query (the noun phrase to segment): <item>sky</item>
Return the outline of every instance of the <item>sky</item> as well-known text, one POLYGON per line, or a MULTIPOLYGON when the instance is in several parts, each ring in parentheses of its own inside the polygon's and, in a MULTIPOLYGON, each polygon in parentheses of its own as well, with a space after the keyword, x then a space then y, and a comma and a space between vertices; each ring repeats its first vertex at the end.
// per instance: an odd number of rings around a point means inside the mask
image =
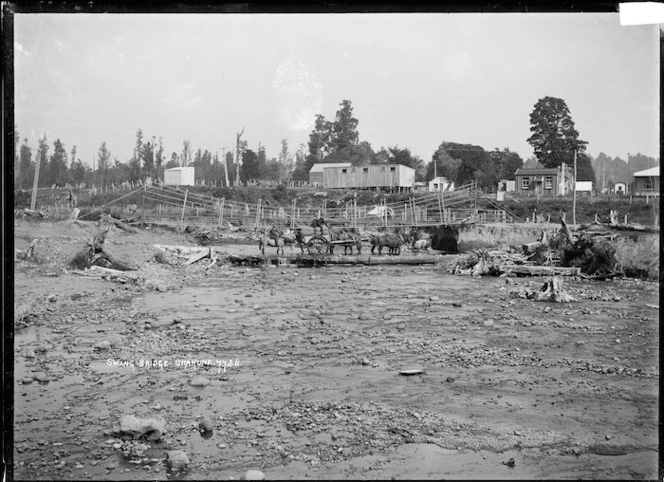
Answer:
POLYGON ((530 135, 530 114, 538 100, 548 95, 565 100, 581 139, 588 141, 587 152, 595 157, 601 152, 627 160, 627 153, 659 157, 659 26, 621 26, 618 13, 475 14, 395 13, 389 14, 16 14, 14 18, 15 122, 20 138, 36 149, 40 137, 46 134, 52 154, 54 141, 59 138, 69 153, 76 144, 78 157, 90 166, 103 141, 121 163, 132 157, 138 128, 146 141, 162 138, 166 160, 183 149, 183 141, 215 153, 234 149, 237 134, 244 128, 243 138, 254 151, 262 142, 269 158, 278 157, 284 137, 292 154, 308 139, 317 113, 332 121, 342 99, 351 100, 360 140, 369 142, 374 150, 397 145, 428 161, 442 142, 472 143, 488 150, 508 148, 527 160, 533 153, 526 140, 530 135))

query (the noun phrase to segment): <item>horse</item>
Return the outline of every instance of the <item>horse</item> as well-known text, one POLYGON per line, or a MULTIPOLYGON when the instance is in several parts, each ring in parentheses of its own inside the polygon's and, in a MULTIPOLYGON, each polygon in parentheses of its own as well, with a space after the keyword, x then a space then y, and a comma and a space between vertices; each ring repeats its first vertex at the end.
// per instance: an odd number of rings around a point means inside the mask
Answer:
POLYGON ((401 246, 404 242, 403 237, 397 233, 380 233, 378 234, 372 234, 370 240, 372 246, 371 253, 374 254, 375 247, 378 247, 378 254, 382 256, 382 251, 383 247, 387 246, 389 255, 401 255, 401 246))
POLYGON ((352 255, 353 247, 354 245, 356 247, 358 254, 360 254, 362 245, 361 237, 355 228, 332 227, 321 217, 319 218, 314 218, 311 224, 315 231, 320 230, 320 235, 326 235, 330 242, 327 252, 333 255, 334 247, 333 241, 344 241, 344 243, 339 243, 344 245, 344 254, 348 254, 348 249, 352 255))
POLYGON ((259 248, 262 254, 265 254, 265 246, 277 247, 277 255, 279 255, 281 250, 281 255, 284 255, 284 246, 289 243, 292 251, 293 247, 294 237, 292 230, 283 230, 273 226, 269 231, 261 231, 259 238, 259 248))

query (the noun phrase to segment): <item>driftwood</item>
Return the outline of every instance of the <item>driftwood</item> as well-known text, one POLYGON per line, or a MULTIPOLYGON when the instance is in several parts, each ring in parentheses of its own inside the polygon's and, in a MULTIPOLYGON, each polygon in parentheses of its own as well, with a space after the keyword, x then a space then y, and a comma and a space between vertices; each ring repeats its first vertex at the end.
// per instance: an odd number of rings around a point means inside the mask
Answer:
POLYGON ((106 225, 106 228, 100 229, 95 235, 91 241, 86 242, 85 249, 75 260, 75 267, 88 267, 96 265, 101 267, 115 269, 121 271, 135 270, 136 268, 115 258, 109 253, 104 250, 103 246, 105 239, 110 227, 106 225))
POLYGON ((185 262, 185 265, 189 265, 194 263, 204 258, 208 257, 213 258, 213 251, 212 246, 201 251, 200 253, 196 254, 189 259, 185 262))
POLYGON ((25 215, 27 215, 33 217, 37 217, 41 218, 45 217, 45 215, 42 211, 29 209, 30 208, 25 208, 24 211, 25 215))
POLYGON ((106 223, 110 223, 123 230, 131 233, 135 233, 138 231, 119 220, 114 218, 110 214, 105 213, 100 216, 100 221, 106 223))
POLYGON ((384 256, 362 255, 328 255, 324 254, 316 255, 299 254, 280 256, 274 255, 252 256, 243 256, 229 255, 226 259, 233 264, 268 264, 272 263, 287 264, 297 263, 298 264, 337 264, 360 265, 425 265, 434 264, 441 261, 442 257, 438 255, 396 256, 382 255, 384 256))
POLYGON ((538 301, 561 302, 571 302, 577 300, 562 290, 562 283, 556 276, 550 280, 546 282, 540 290, 541 291, 535 293, 535 300, 538 301))
POLYGON ((572 267, 542 266, 515 265, 513 266, 502 266, 501 269, 505 272, 519 275, 538 276, 554 275, 563 276, 578 276, 582 273, 580 268, 572 267))
POLYGON ((34 253, 35 247, 39 240, 38 239, 34 239, 26 250, 25 252, 19 249, 15 249, 15 260, 24 260, 29 259, 34 257, 34 253))
POLYGON ((137 274, 124 271, 106 268, 98 266, 93 266, 83 271, 77 270, 71 270, 70 273, 92 279, 107 279, 124 283, 131 281, 135 282, 141 277, 137 274))

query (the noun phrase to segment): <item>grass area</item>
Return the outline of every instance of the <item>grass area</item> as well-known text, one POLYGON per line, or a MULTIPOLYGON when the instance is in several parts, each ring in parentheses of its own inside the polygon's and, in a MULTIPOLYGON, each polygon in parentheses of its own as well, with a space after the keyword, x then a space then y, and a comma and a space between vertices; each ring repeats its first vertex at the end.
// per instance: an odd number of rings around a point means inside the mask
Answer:
POLYGON ((659 265, 662 247, 660 243, 659 235, 653 234, 637 234, 639 235, 621 236, 615 240, 616 258, 618 262, 617 270, 625 273, 627 276, 653 280, 659 279, 660 273, 659 265))
POLYGON ((458 243, 459 251, 464 252, 474 251, 480 249, 498 249, 511 250, 521 252, 522 245, 536 241, 544 230, 549 235, 553 234, 559 227, 559 225, 553 224, 527 225, 523 224, 517 225, 504 225, 496 224, 494 225, 474 226, 472 225, 460 228, 458 243))

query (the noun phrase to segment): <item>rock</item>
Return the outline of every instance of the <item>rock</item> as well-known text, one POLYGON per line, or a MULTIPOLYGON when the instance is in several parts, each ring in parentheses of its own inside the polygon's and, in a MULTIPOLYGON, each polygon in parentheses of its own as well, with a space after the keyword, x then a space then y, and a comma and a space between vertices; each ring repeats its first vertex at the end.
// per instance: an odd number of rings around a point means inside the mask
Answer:
POLYGON ((208 419, 204 418, 199 422, 198 427, 199 425, 199 430, 203 432, 212 432, 214 427, 212 422, 208 419))
POLYGON ((240 478, 240 480, 256 481, 260 481, 265 480, 265 474, 262 472, 258 470, 247 470, 240 478))
POLYGON ((447 376, 446 381, 450 383, 455 381, 456 380, 452 377, 448 377, 447 376))
POLYGON ((167 452, 168 460, 169 465, 172 470, 181 470, 187 467, 189 460, 185 452, 181 450, 173 450, 167 452))
POLYGON ((494 325, 494 320, 490 319, 488 319, 483 322, 483 325, 489 327, 494 325))
POLYGON ((149 440, 154 441, 159 440, 162 436, 166 422, 165 420, 153 418, 144 419, 140 419, 132 415, 126 415, 121 418, 120 423, 120 433, 130 435, 134 438, 139 438, 144 436, 149 440))
POLYGON ((110 348, 112 344, 111 343, 110 341, 106 340, 102 340, 94 345, 93 348, 99 350, 104 350, 110 348))
POLYGON ((39 372, 33 375, 33 380, 40 382, 46 382, 50 381, 50 377, 44 372, 39 372))
POLYGON ((118 465, 117 461, 114 461, 109 463, 104 467, 108 470, 114 470, 116 469, 118 465))
POLYGON ((25 358, 30 359, 35 358, 36 355, 34 351, 32 350, 26 350, 25 354, 25 358))
POLYGON ((366 357, 363 357, 361 361, 361 364, 364 365, 368 365, 370 364, 370 360, 366 357))
POLYGON ((202 375, 196 375, 190 380, 189 384, 193 386, 205 386, 209 384, 210 380, 206 377, 202 375))

